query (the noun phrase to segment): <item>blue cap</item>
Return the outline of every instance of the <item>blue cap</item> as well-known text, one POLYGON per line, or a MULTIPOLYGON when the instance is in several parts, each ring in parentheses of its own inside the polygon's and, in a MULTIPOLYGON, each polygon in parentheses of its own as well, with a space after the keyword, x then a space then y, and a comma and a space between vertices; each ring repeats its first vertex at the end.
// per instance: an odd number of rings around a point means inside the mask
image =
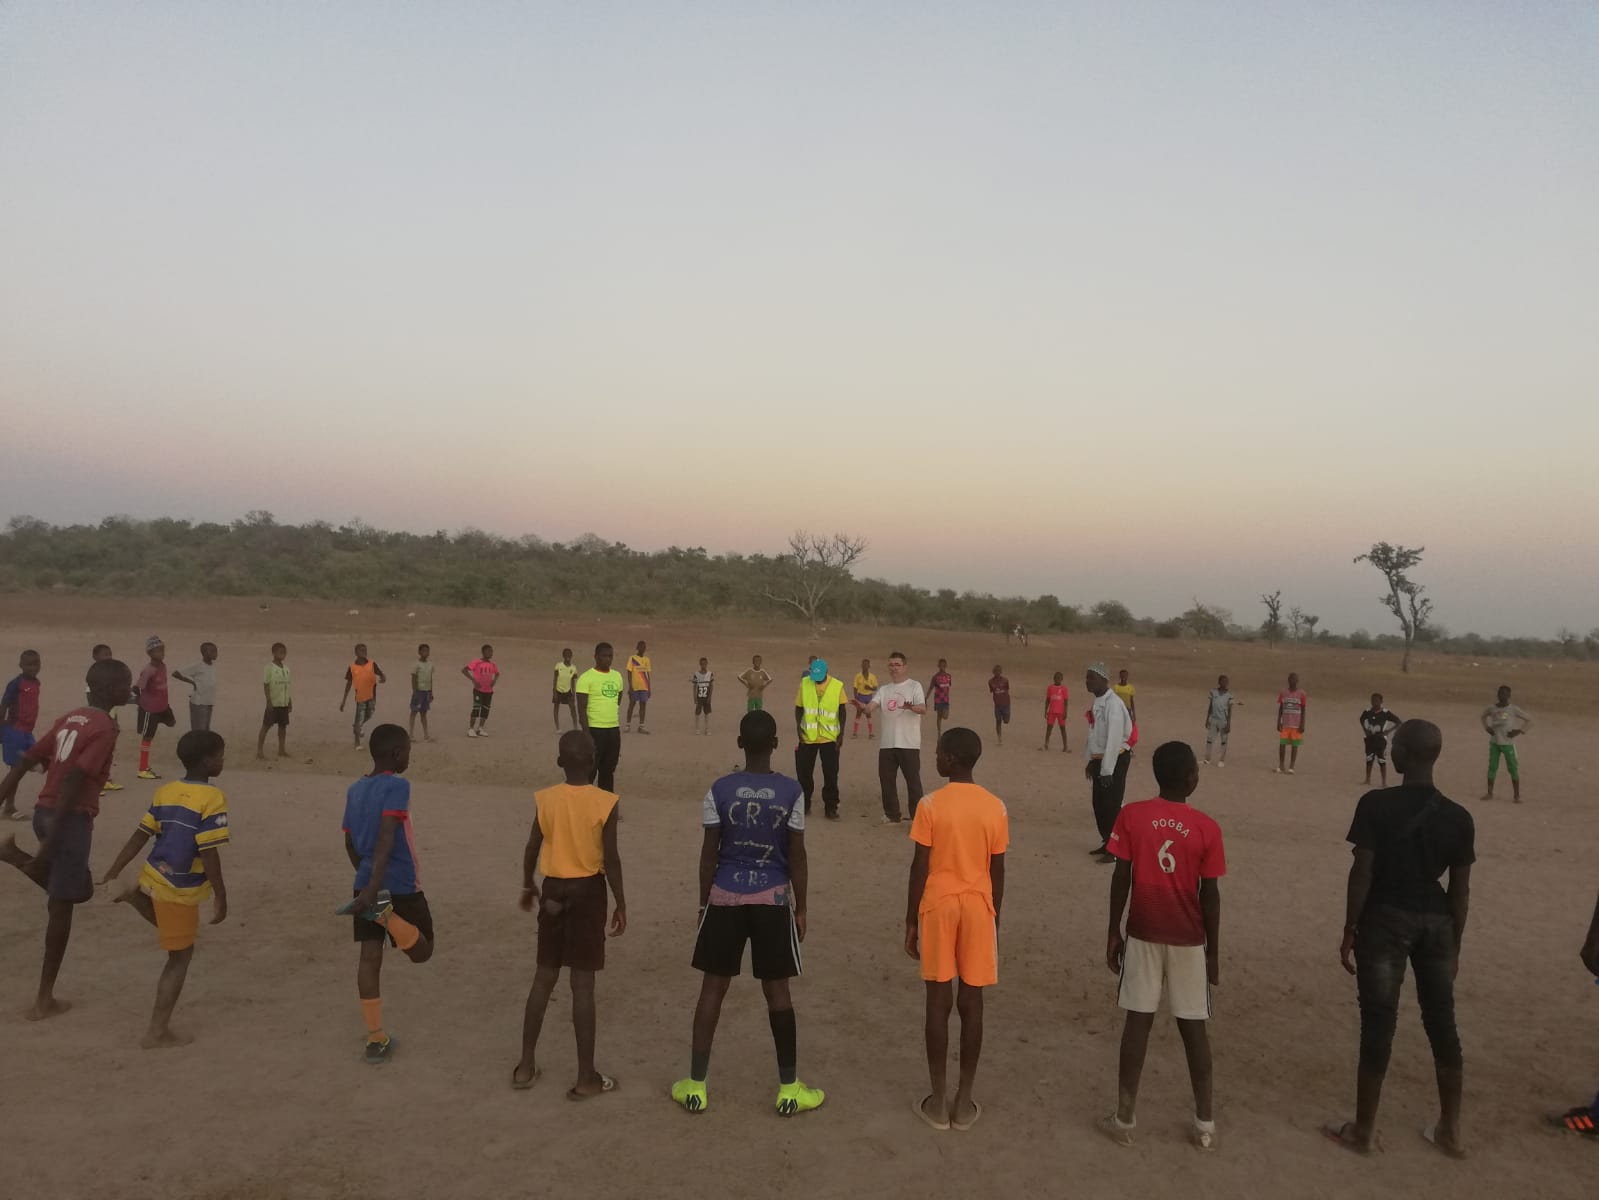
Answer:
POLYGON ((820 683, 824 681, 828 676, 828 665, 826 661, 818 658, 809 668, 809 676, 813 682, 820 683))

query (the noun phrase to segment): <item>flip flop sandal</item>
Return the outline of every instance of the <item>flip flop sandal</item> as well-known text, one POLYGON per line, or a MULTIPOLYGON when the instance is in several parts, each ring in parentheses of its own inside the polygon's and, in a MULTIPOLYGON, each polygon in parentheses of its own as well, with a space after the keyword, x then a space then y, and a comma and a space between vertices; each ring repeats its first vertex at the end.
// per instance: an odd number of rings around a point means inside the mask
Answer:
POLYGON ((1369 1148, 1360 1147, 1347 1136, 1347 1131, 1353 1130, 1353 1122, 1334 1122, 1326 1124, 1322 1127, 1322 1133, 1335 1144, 1350 1152, 1364 1157, 1369 1156, 1377 1149, 1376 1144, 1369 1148))
POLYGON ((542 1075, 542 1068, 536 1067, 532 1077, 524 1082, 516 1078, 517 1068, 513 1067, 511 1075, 511 1089, 516 1090, 531 1090, 542 1075))
POLYGON ((1439 1141, 1437 1137, 1437 1124, 1429 1124, 1420 1131, 1422 1138, 1430 1145, 1450 1158, 1458 1160, 1464 1159, 1468 1156, 1465 1151, 1457 1147, 1450 1147, 1439 1141))
POLYGON ((936 1131, 947 1131, 951 1128, 951 1124, 947 1118, 942 1121, 937 1120, 927 1114, 924 1107, 926 1101, 932 1098, 930 1093, 921 1100, 912 1100, 911 1105, 912 1112, 928 1126, 936 1131))
POLYGON ((1134 1145, 1134 1131, 1136 1126, 1131 1127, 1121 1126, 1114 1113, 1100 1119, 1097 1125, 1099 1130, 1119 1146, 1126 1148, 1134 1145))
POLYGON ((602 1072, 601 1077, 601 1088, 599 1092, 591 1093, 578 1092, 574 1087, 566 1092, 566 1097, 569 1101, 580 1102, 613 1092, 618 1088, 618 1081, 602 1072))
POLYGON ((950 1128, 956 1131, 964 1132, 970 1130, 982 1116, 982 1106, 974 1098, 973 1103, 974 1112, 971 1120, 963 1123, 955 1120, 951 1114, 950 1128))

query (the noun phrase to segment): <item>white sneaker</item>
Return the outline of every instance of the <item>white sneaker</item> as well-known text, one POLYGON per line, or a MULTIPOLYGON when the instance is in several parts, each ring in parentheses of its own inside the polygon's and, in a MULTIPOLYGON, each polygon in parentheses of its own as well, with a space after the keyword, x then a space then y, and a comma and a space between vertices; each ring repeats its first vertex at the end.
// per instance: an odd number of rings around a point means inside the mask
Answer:
POLYGON ((487 730, 483 728, 479 728, 476 735, 480 738, 485 738, 489 737, 487 730))
POLYGON ((1215 764, 1219 768, 1224 768, 1226 764, 1225 760, 1221 760, 1215 764))
POLYGON ((478 733, 475 727, 469 727, 467 735, 470 738, 474 738, 478 736, 478 733))

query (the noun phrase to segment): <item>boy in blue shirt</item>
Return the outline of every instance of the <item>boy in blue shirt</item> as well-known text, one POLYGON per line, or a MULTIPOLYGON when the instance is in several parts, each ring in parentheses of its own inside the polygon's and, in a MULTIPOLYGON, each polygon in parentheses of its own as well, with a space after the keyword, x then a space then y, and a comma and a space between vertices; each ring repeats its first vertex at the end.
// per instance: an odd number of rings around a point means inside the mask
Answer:
POLYGON ((808 1087, 797 1078, 797 1030, 788 980, 801 974, 800 944, 805 938, 808 864, 804 842, 804 797, 800 783, 772 770, 771 759, 778 742, 776 720, 766 711, 752 711, 741 720, 738 744, 745 754, 745 770, 717 779, 703 800, 703 838, 699 864, 700 925, 692 965, 705 974, 694 1019, 690 1076, 673 1085, 671 1098, 691 1113, 705 1112, 709 1105, 706 1083, 710 1053, 723 1002, 733 980, 741 971, 745 942, 750 942, 752 971, 765 993, 777 1056, 780 1085, 774 1106, 779 1115, 790 1116, 819 1108, 826 1097, 821 1090, 808 1087))
POLYGON ((372 730, 368 740, 374 770, 349 788, 343 822, 346 851, 355 870, 354 899, 336 910, 338 915, 354 915, 354 940, 361 945, 357 982, 367 1033, 364 1061, 374 1066, 389 1061, 398 1042, 383 1028, 380 978, 385 938, 416 963, 430 959, 434 945, 433 921, 418 877, 410 815, 410 788, 403 775, 409 764, 410 739, 404 727, 386 723, 372 730))

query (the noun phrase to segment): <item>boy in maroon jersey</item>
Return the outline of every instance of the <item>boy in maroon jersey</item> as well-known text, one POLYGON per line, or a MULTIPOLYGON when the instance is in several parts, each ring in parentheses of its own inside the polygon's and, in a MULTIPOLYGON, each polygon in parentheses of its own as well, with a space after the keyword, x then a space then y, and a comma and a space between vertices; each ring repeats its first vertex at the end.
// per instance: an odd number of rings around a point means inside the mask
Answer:
POLYGON ((48 920, 40 984, 34 1005, 25 1014, 29 1020, 39 1020, 66 1012, 68 1004, 55 998, 53 989, 70 937, 74 906, 93 897, 94 885, 89 864, 94 819, 98 815, 100 791, 109 774, 118 731, 109 711, 126 702, 133 682, 129 668, 118 660, 95 661, 87 676, 90 704, 66 714, 0 781, 0 808, 10 806, 22 777, 37 765, 48 764, 45 781, 35 804, 32 826, 40 847, 33 856, 21 851, 10 834, 0 840, 0 861, 18 869, 46 892, 48 920))
POLYGON ((1199 784, 1198 762, 1188 744, 1170 741, 1157 749, 1151 761, 1160 793, 1156 798, 1122 807, 1108 842, 1108 851, 1118 860, 1112 880, 1107 964, 1121 978, 1119 1004, 1127 1013, 1121 1046, 1117 1111, 1101 1121, 1101 1129, 1120 1145, 1133 1145, 1136 1101, 1148 1040, 1164 987, 1185 1048, 1195 1105, 1191 1142, 1200 1149, 1213 1150, 1217 1140, 1212 1110, 1212 1063, 1206 1023, 1210 1014, 1209 989, 1219 983, 1218 949, 1220 905, 1217 879, 1226 873, 1220 828, 1212 818, 1185 803, 1199 784), (1127 917, 1125 937, 1121 929, 1124 910, 1127 917))

